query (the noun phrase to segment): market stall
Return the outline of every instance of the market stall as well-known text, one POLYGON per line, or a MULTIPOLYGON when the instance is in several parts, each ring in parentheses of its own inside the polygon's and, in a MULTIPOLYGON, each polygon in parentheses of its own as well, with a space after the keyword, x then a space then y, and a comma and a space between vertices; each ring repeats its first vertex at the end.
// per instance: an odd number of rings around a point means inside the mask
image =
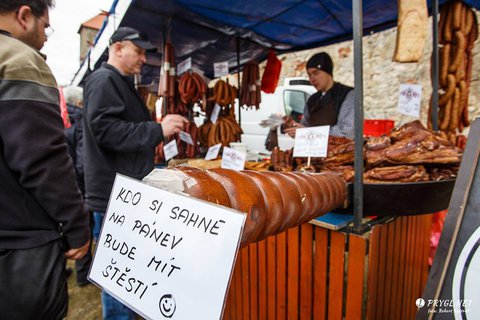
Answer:
MULTIPOLYGON (((333 42, 352 38, 352 30, 355 42, 356 114, 356 132, 354 158, 355 183, 351 192, 355 215, 355 225, 348 233, 328 230, 308 224, 299 225, 302 219, 297 219, 285 229, 277 228, 271 233, 251 229, 250 237, 242 243, 245 247, 239 252, 224 315, 224 319, 306 318, 393 318, 410 318, 415 311, 414 299, 421 295, 428 273, 427 255, 431 215, 416 216, 447 207, 429 207, 425 197, 426 206, 410 212, 413 216, 364 223, 363 216, 368 214, 389 215, 365 210, 366 189, 363 180, 363 143, 362 84, 362 54, 361 39, 365 30, 380 30, 393 26, 396 20, 396 3, 365 1, 363 11, 361 2, 354 1, 352 10, 348 2, 329 5, 316 1, 279 1, 267 14, 253 9, 262 5, 254 2, 246 6, 244 2, 214 3, 210 1, 170 1, 165 4, 151 1, 115 1, 112 9, 113 17, 121 17, 115 26, 130 25, 148 33, 153 42, 164 49, 169 40, 175 47, 175 55, 150 56, 150 64, 142 75, 139 83, 150 84, 160 73, 158 69, 168 61, 169 67, 191 57, 193 66, 211 78, 214 73, 212 61, 229 61, 230 71, 239 70, 254 58, 263 59, 271 47, 280 53, 315 47, 333 42), (296 34, 306 35, 300 39, 296 34), (312 19, 305 19, 313 13, 312 19), (325 19, 317 19, 323 14, 325 19)), ((89 67, 97 66, 104 57, 105 44, 111 33, 107 24, 97 40, 97 44, 90 53, 90 59, 82 65, 74 80, 76 84, 81 83, 89 67)), ((218 89, 212 94, 216 103, 235 111, 231 100, 236 92, 219 82, 218 89)), ((160 75, 159 93, 165 100, 173 96, 164 85, 169 82, 160 75)), ((192 103, 186 91, 195 80, 186 78, 182 88, 184 104, 192 103)), ((220 131, 212 143, 229 144, 221 140, 223 136, 220 131)), ((458 165, 460 157, 456 154, 451 162, 458 165)), ((433 127, 436 128, 436 113, 433 109, 433 127)), ((444 145, 440 137, 435 136, 436 144, 444 145)), ((453 187, 450 182, 450 189, 445 191, 445 199, 453 187)), ((195 100, 200 100, 203 93, 198 89, 199 96, 195 100)), ((333 190, 330 196, 334 197, 339 193, 333 190)), ((464 1, 470 5, 476 5, 474 1, 464 1)), ((252 218, 252 226, 259 222, 252 218)), ((395 186, 384 185, 381 189, 395 186)), ((335 203, 341 203, 341 196, 335 203)))

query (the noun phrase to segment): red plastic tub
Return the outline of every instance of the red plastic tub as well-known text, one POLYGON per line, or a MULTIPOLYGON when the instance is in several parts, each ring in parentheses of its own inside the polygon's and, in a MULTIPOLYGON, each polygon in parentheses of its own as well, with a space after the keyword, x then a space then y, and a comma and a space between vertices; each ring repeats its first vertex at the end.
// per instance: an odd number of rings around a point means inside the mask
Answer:
POLYGON ((369 137, 377 137, 386 134, 388 134, 394 126, 394 121, 392 120, 380 119, 370 119, 368 120, 364 120, 364 136, 369 137))

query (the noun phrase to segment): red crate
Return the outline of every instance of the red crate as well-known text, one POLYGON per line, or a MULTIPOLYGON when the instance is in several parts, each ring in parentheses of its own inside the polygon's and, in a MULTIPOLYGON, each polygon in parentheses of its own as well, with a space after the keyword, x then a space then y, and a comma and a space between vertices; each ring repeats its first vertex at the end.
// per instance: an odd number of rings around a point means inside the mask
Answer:
POLYGON ((377 137, 386 134, 388 134, 394 126, 394 121, 392 120, 380 119, 370 119, 368 120, 364 120, 364 136, 369 137, 377 137))

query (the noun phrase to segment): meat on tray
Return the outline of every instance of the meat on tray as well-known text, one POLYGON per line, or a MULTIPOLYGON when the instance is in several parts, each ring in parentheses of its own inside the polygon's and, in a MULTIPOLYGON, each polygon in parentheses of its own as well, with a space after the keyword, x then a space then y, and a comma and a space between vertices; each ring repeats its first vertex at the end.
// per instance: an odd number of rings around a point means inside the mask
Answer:
POLYGON ((428 181, 430 177, 426 170, 424 166, 420 165, 399 165, 397 166, 379 167, 371 169, 364 173, 364 183, 372 183, 405 182, 413 182, 428 181))

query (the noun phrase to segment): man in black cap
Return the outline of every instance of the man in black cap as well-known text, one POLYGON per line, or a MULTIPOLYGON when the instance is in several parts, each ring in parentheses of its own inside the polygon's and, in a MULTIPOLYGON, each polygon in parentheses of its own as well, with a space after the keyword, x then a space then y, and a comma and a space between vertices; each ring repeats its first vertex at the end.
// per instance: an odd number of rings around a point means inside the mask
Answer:
POLYGON ((354 92, 352 87, 348 87, 333 80, 333 63, 331 58, 326 52, 320 52, 311 57, 307 62, 306 66, 307 72, 310 82, 318 91, 309 98, 305 107, 303 117, 300 124, 290 120, 283 131, 293 137, 297 128, 315 126, 330 125, 330 135, 353 138, 354 134, 353 128, 354 124, 354 92))
MULTIPOLYGON (((84 156, 85 200, 90 210, 94 212, 94 238, 98 238, 99 229, 106 209, 116 173, 122 174, 140 180, 154 168, 154 155, 155 147, 167 137, 179 132, 188 121, 180 115, 168 115, 164 117, 161 125, 151 120, 150 114, 145 104, 136 90, 132 76, 140 73, 142 65, 146 62, 146 50, 151 50, 155 48, 148 40, 146 36, 135 29, 128 27, 120 27, 110 38, 109 60, 87 78, 84 91, 84 156)), ((120 319, 125 320, 134 319, 134 313, 106 293, 102 292, 103 319, 120 319)))

